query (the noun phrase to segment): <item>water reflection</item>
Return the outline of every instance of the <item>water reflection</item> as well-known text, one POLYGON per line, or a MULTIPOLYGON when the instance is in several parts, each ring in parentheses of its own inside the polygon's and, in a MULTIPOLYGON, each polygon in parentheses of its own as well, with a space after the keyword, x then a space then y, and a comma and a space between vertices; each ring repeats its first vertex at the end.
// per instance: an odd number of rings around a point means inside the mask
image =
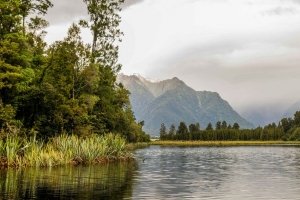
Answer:
POLYGON ((6 169, 0 171, 0 199, 115 199, 131 199, 135 200, 146 199, 270 199, 300 199, 300 148, 287 146, 251 147, 173 147, 151 146, 146 148, 135 150, 136 161, 132 162, 109 163, 101 165, 73 166, 50 168, 6 169))
POLYGON ((16 169, 6 169, 0 171, 0 199, 4 198, 5 199, 123 199, 132 196, 132 189, 133 173, 137 166, 135 162, 121 162, 119 163, 109 163, 100 165, 76 166, 71 166, 52 168, 38 168, 16 169))
POLYGON ((169 147, 151 146, 150 148, 136 151, 136 156, 141 159, 146 158, 145 163, 139 162, 139 166, 140 176, 134 182, 133 198, 136 199, 299 199, 300 191, 300 148, 294 147, 190 147, 169 147))

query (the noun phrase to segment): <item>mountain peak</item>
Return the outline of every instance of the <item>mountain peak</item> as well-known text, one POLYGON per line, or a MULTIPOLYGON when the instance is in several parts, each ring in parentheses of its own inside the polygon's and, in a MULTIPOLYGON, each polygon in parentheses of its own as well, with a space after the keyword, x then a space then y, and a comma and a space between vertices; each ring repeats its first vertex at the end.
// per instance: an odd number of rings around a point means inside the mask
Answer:
POLYGON ((160 127, 161 123, 165 123, 165 126, 168 127, 172 124, 177 125, 183 121, 188 124, 200 122, 202 129, 209 123, 215 124, 216 122, 225 120, 228 124, 232 124, 236 122, 243 128, 251 128, 254 126, 244 119, 229 105, 227 101, 223 100, 217 92, 208 92, 210 91, 197 92, 185 84, 183 81, 176 77, 162 81, 152 82, 139 75, 123 76, 121 83, 122 82, 125 88, 126 88, 131 92, 130 99, 135 116, 138 121, 144 120, 145 122, 144 130, 152 135, 157 135, 160 127))

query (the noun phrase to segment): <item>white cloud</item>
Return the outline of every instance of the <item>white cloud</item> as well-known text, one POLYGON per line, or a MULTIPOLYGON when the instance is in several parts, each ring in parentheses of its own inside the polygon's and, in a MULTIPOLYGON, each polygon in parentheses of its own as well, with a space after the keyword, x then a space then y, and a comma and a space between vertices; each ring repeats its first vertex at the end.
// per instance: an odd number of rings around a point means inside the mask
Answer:
MULTIPOLYGON (((123 41, 120 46, 120 63, 124 65, 122 70, 125 74, 138 73, 155 80, 170 78, 176 76, 184 81, 190 86, 197 90, 209 90, 218 92, 235 108, 242 109, 254 102, 263 104, 283 102, 288 105, 299 100, 300 82, 300 56, 300 19, 299 15, 300 9, 300 0, 294 0, 194 0, 127 0, 123 6, 121 29, 125 34, 123 41)), ((64 38, 70 24, 78 19, 87 17, 86 8, 82 0, 72 0, 72 6, 69 6, 69 2, 53 0, 55 6, 46 17, 53 24, 48 30, 47 42, 64 38)), ((83 35, 86 41, 90 40, 90 31, 84 30, 83 35)))
POLYGON ((263 15, 279 15, 294 14, 298 14, 299 12, 299 10, 293 7, 286 7, 278 6, 274 8, 269 10, 265 11, 262 12, 263 15))
POLYGON ((212 1, 206 0, 199 1, 187 0, 147 0, 142 3, 126 10, 122 14, 124 22, 121 29, 125 30, 125 46, 121 45, 120 50, 120 61, 124 64, 123 71, 128 74, 136 72, 154 79, 163 79, 175 76, 179 77, 192 87, 198 90, 210 90, 219 92, 226 99, 235 106, 240 108, 253 102, 269 103, 277 101, 294 102, 300 98, 298 94, 293 91, 300 90, 300 82, 298 78, 300 74, 300 67, 298 67, 300 51, 300 19, 297 12, 300 7, 293 1, 269 0, 251 0, 247 1, 239 0, 212 1))

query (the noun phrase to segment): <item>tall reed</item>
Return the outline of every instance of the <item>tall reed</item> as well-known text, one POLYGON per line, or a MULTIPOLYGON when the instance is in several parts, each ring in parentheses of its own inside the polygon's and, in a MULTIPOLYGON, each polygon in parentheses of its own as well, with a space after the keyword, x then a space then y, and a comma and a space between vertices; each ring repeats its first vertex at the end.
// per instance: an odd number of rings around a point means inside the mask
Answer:
POLYGON ((0 165, 9 166, 49 166, 84 163, 94 163, 108 161, 112 160, 129 159, 133 158, 133 156, 128 150, 125 139, 118 135, 115 135, 110 133, 103 136, 93 135, 84 138, 73 135, 61 135, 51 139, 46 143, 40 140, 37 140, 35 136, 27 138, 23 138, 16 136, 8 136, 0 141, 0 165))

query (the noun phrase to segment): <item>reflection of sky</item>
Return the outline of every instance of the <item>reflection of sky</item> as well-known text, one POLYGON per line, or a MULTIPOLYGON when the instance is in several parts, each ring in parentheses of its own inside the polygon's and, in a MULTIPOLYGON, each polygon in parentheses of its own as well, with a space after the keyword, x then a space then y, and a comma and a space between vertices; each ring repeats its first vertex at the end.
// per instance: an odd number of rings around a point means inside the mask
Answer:
POLYGON ((138 150, 136 154, 139 164, 139 175, 135 178, 133 195, 134 199, 180 199, 184 198, 188 199, 193 198, 197 199, 201 198, 214 199, 255 199, 259 198, 264 199, 293 199, 298 198, 300 190, 300 167, 298 167, 299 162, 300 148, 288 147, 199 147, 187 148, 150 146, 150 149, 138 150), (141 161, 146 158, 144 162, 141 161))

